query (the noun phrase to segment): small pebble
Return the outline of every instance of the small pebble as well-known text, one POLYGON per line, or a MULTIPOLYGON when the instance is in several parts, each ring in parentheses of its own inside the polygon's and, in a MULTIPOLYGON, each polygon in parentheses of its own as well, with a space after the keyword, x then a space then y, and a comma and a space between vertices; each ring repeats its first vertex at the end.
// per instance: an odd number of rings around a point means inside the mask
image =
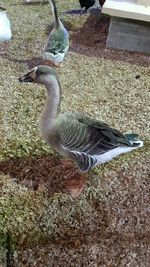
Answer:
POLYGON ((138 79, 140 78, 140 75, 136 75, 135 78, 138 79))

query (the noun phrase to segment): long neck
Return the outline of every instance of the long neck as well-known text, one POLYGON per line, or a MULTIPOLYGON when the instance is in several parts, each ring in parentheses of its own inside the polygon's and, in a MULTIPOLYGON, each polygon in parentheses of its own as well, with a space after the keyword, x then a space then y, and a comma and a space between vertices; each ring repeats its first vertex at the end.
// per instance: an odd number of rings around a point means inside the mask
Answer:
POLYGON ((56 28, 58 28, 60 23, 60 21, 58 15, 57 9, 56 5, 55 0, 49 0, 49 2, 50 2, 53 15, 53 16, 55 19, 55 20, 54 24, 56 28))
POLYGON ((55 77, 51 77, 51 81, 47 80, 45 83, 45 86, 47 90, 47 98, 46 103, 44 107, 43 111, 41 115, 40 126, 42 135, 44 135, 53 128, 55 124, 55 120, 60 107, 61 90, 60 85, 59 83, 55 77))

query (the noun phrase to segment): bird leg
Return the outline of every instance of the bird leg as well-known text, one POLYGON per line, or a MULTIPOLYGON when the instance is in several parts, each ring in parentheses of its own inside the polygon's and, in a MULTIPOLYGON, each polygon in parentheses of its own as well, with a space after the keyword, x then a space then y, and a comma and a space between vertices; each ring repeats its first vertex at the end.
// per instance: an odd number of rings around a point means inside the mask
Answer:
POLYGON ((61 63, 62 62, 56 63, 54 63, 48 60, 46 60, 44 61, 45 65, 47 65, 51 67, 60 67, 61 63))
POLYGON ((69 182, 68 180, 65 184, 66 191, 70 193, 73 198, 75 198, 79 196, 82 192, 85 186, 86 181, 87 177, 87 175, 83 174, 78 177, 72 178, 69 182))
POLYGON ((74 162, 70 159, 66 158, 61 160, 60 161, 60 162, 63 166, 64 169, 69 169, 74 168, 74 162))
POLYGON ((64 185, 67 192, 69 192, 72 197, 75 198, 79 196, 83 190, 85 185, 85 183, 87 179, 87 174, 83 173, 78 174, 78 173, 75 174, 75 166, 74 161, 69 158, 67 158, 60 160, 61 163, 63 168, 67 170, 69 170, 74 169, 74 177, 69 180, 66 181, 64 185))

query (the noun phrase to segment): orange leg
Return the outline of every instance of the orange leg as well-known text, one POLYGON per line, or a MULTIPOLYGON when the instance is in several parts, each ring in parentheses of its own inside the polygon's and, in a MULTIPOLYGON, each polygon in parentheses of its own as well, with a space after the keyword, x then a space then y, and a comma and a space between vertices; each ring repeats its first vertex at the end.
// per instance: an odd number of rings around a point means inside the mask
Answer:
POLYGON ((44 61, 45 65, 47 65, 53 67, 60 67, 61 66, 61 62, 59 63, 54 63, 48 60, 46 60, 44 61))
POLYGON ((86 181, 87 177, 87 175, 83 174, 81 175, 79 176, 81 177, 76 177, 71 179, 71 180, 66 182, 65 185, 66 191, 68 191, 71 195, 74 198, 78 197, 82 192, 85 186, 86 181))
POLYGON ((75 171, 75 172, 74 173, 74 177, 69 180, 70 181, 66 181, 64 185, 67 192, 69 192, 72 197, 75 198, 79 196, 82 192, 84 188, 86 182, 87 176, 88 175, 84 173, 80 174, 76 172, 75 169, 75 165, 73 161, 74 160, 68 159, 70 158, 66 158, 61 160, 60 159, 61 164, 63 168, 63 169, 67 170, 71 170, 71 169, 75 171))
POLYGON ((61 160, 60 161, 60 162, 62 165, 64 169, 69 169, 74 168, 74 162, 70 159, 66 158, 61 160))

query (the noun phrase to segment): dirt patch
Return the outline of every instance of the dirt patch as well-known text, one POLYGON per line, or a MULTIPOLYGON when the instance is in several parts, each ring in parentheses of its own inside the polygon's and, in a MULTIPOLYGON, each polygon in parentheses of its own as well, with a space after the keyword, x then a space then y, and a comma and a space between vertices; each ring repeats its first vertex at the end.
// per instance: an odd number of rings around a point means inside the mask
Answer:
POLYGON ((120 267, 129 266, 136 267, 134 266, 149 267, 148 263, 150 259, 149 252, 150 254, 150 248, 147 242, 143 241, 139 242, 135 241, 133 242, 129 239, 124 241, 118 234, 118 238, 115 236, 108 237, 104 240, 102 238, 100 242, 98 242, 87 244, 83 243, 81 247, 80 240, 74 242, 73 247, 67 247, 65 243, 63 244, 59 243, 57 247, 52 244, 47 245, 46 243, 44 247, 36 247, 33 252, 31 249, 23 251, 23 253, 18 255, 18 261, 16 261, 17 267, 30 266, 34 263, 35 265, 40 267, 47 266, 57 267, 68 266, 78 267, 82 266, 91 267, 95 266, 104 267, 120 267), (22 262, 19 260, 22 259, 22 262))
POLYGON ((117 60, 127 62, 131 64, 135 64, 145 66, 149 66, 150 62, 150 58, 148 54, 144 54, 135 52, 127 51, 123 51, 108 49, 106 47, 106 42, 108 34, 109 27, 110 21, 110 17, 102 14, 100 15, 91 14, 87 19, 86 23, 85 23, 81 29, 73 33, 72 37, 72 41, 73 40, 71 49, 77 53, 84 54, 88 56, 113 60, 117 60))
POLYGON ((37 156, 32 158, 31 157, 25 158, 12 159, 5 161, 0 162, 0 172, 7 174, 18 182, 30 189, 37 190, 40 186, 44 185, 47 189, 50 196, 56 193, 61 192, 65 192, 65 183, 70 180, 76 178, 76 179, 80 178, 79 172, 75 167, 73 163, 70 168, 63 165, 59 156, 55 155, 45 155, 41 156, 37 156))

